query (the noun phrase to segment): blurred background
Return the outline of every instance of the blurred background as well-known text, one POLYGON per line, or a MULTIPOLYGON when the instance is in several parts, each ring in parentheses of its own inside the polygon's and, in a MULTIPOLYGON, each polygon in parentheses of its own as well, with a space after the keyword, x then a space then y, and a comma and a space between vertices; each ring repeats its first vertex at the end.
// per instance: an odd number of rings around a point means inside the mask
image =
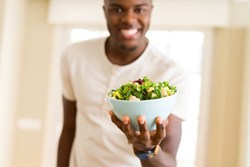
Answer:
MULTIPOLYGON (((179 167, 250 167, 250 125, 249 121, 250 113, 250 0, 154 0, 154 7, 151 28, 147 35, 155 45, 185 67, 190 74, 191 86, 190 101, 187 119, 183 124, 183 136, 177 158, 179 167)), ((0 0, 0 147, 0 167, 54 167, 56 163, 56 149, 62 123, 61 84, 59 70, 59 59, 64 48, 71 43, 96 37, 108 35, 102 9, 103 1, 99 0, 92 1, 86 0, 0 0)))

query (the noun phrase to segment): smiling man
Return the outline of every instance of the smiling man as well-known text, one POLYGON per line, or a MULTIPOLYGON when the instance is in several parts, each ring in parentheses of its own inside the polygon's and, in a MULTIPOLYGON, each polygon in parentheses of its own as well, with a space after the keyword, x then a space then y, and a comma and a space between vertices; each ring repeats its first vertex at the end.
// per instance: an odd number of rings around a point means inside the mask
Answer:
POLYGON ((107 26, 111 36, 110 37, 107 44, 107 48, 112 49, 117 49, 126 53, 128 51, 135 51, 134 55, 135 54, 140 55, 145 48, 147 44, 147 39, 144 37, 149 27, 152 8, 153 8, 151 1, 125 1, 121 3, 117 1, 112 0, 108 1, 106 0, 105 3, 104 10, 107 22, 107 26))
POLYGON ((61 61, 61 70, 63 85, 63 97, 64 119, 62 132, 59 142, 57 167, 137 167, 141 166, 146 167, 176 167, 176 156, 181 136, 181 124, 186 114, 188 91, 187 75, 176 63, 167 56, 158 51, 145 36, 149 28, 150 24, 151 14, 153 7, 151 0, 105 0, 103 8, 105 17, 107 22, 107 27, 110 33, 108 37, 81 42, 70 45, 63 53, 61 61), (125 116, 121 122, 110 110, 106 97, 108 92, 126 82, 140 78, 143 76, 147 76, 155 81, 167 81, 177 86, 178 94, 177 104, 175 108, 167 119, 163 120, 159 117, 156 118, 157 129, 154 131, 147 131, 147 123, 143 115, 137 118, 140 129, 140 133, 136 132, 131 128, 129 117, 125 116))

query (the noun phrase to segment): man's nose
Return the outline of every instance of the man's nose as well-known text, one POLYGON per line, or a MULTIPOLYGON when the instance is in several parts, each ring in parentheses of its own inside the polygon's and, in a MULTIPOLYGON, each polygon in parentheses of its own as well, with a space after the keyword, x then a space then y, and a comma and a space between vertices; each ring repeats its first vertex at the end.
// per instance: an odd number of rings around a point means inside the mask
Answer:
POLYGON ((135 13, 131 10, 129 10, 125 12, 124 13, 121 18, 121 21, 124 23, 130 24, 136 21, 137 17, 135 13))

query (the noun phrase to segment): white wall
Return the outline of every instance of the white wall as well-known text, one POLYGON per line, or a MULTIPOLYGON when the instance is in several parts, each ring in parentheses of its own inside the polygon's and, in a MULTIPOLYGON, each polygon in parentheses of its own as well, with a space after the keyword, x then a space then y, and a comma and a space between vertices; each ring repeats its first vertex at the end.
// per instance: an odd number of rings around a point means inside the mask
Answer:
POLYGON ((25 25, 25 18, 24 14, 26 9, 26 4, 25 0, 15 1, 17 0, 9 0, 4 2, 3 11, 2 30, 1 34, 2 38, 0 54, 1 55, 0 66, 0 90, 1 94, 0 99, 0 109, 1 113, 0 122, 0 130, 1 134, 0 141, 1 145, 0 154, 0 166, 8 167, 12 161, 11 156, 12 158, 13 149, 12 151, 14 133, 13 132, 14 127, 14 123, 16 116, 16 111, 18 107, 18 93, 20 81, 19 70, 20 72, 20 66, 19 62, 20 60, 20 56, 23 52, 23 33, 25 25))
POLYGON ((2 40, 0 54, 0 90, 1 94, 0 99, 0 109, 1 113, 0 120, 0 167, 39 167, 41 164, 43 147, 44 125, 47 106, 49 77, 50 73, 50 65, 52 41, 52 27, 47 22, 47 15, 48 1, 42 0, 4 0, 3 15, 1 36, 2 40))
POLYGON ((240 164, 238 165, 244 167, 249 167, 250 165, 250 159, 247 157, 250 157, 250 120, 249 122, 250 116, 250 71, 250 28, 248 28, 246 36, 246 45, 245 50, 244 69, 244 74, 243 72, 244 78, 244 82, 242 86, 244 88, 242 89, 243 93, 242 108, 244 112, 243 111, 242 118, 242 125, 241 134, 242 134, 241 138, 242 142, 240 155, 241 154, 242 155, 242 159, 240 164))
POLYGON ((231 24, 229 25, 235 25, 244 27, 245 26, 249 27, 250 25, 250 14, 249 16, 250 8, 250 1, 245 1, 247 2, 238 2, 238 3, 236 2, 232 3, 230 9, 230 22, 231 24))
MULTIPOLYGON (((226 26, 229 22, 230 3, 226 0, 213 1, 205 0, 165 0, 154 0, 154 6, 152 18, 152 27, 173 26, 213 26, 226 26)), ((103 0, 95 0, 96 4, 91 1, 77 0, 72 1, 66 0, 51 0, 49 7, 49 13, 48 18, 50 23, 60 25, 80 25, 87 26, 91 25, 94 26, 103 27, 106 25, 102 8, 103 4, 103 0)))
POLYGON ((213 68, 211 82, 212 83, 210 108, 209 115, 210 123, 208 132, 208 143, 205 147, 208 149, 206 167, 237 167, 242 157, 240 147, 242 143, 241 137, 244 137, 240 130, 243 128, 247 128, 242 126, 242 114, 246 114, 242 108, 243 92, 244 90, 242 86, 244 82, 244 68, 245 62, 244 62, 246 54, 244 49, 248 47, 245 39, 246 33, 246 28, 216 28, 214 31, 214 37, 213 68))
MULTIPOLYGON (((3 10, 4 6, 3 8, 4 2, 5 1, 1 0, 0 3, 0 51, 1 49, 1 44, 2 38, 2 34, 1 31, 2 33, 2 29, 3 15, 3 10)), ((0 56, 1 58, 1 54, 0 56)))

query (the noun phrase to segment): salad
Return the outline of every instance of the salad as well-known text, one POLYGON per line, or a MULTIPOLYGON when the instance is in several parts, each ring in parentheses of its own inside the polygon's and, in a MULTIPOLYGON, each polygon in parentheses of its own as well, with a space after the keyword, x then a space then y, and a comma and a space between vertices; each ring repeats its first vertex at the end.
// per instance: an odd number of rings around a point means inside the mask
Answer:
POLYGON ((170 85, 167 81, 159 82, 157 83, 152 81, 146 76, 145 76, 141 79, 139 79, 131 82, 131 81, 121 85, 120 88, 113 90, 108 95, 115 99, 122 100, 138 100, 136 101, 143 100, 147 100, 160 98, 170 96, 176 93, 177 91, 176 86, 174 86, 170 85))

